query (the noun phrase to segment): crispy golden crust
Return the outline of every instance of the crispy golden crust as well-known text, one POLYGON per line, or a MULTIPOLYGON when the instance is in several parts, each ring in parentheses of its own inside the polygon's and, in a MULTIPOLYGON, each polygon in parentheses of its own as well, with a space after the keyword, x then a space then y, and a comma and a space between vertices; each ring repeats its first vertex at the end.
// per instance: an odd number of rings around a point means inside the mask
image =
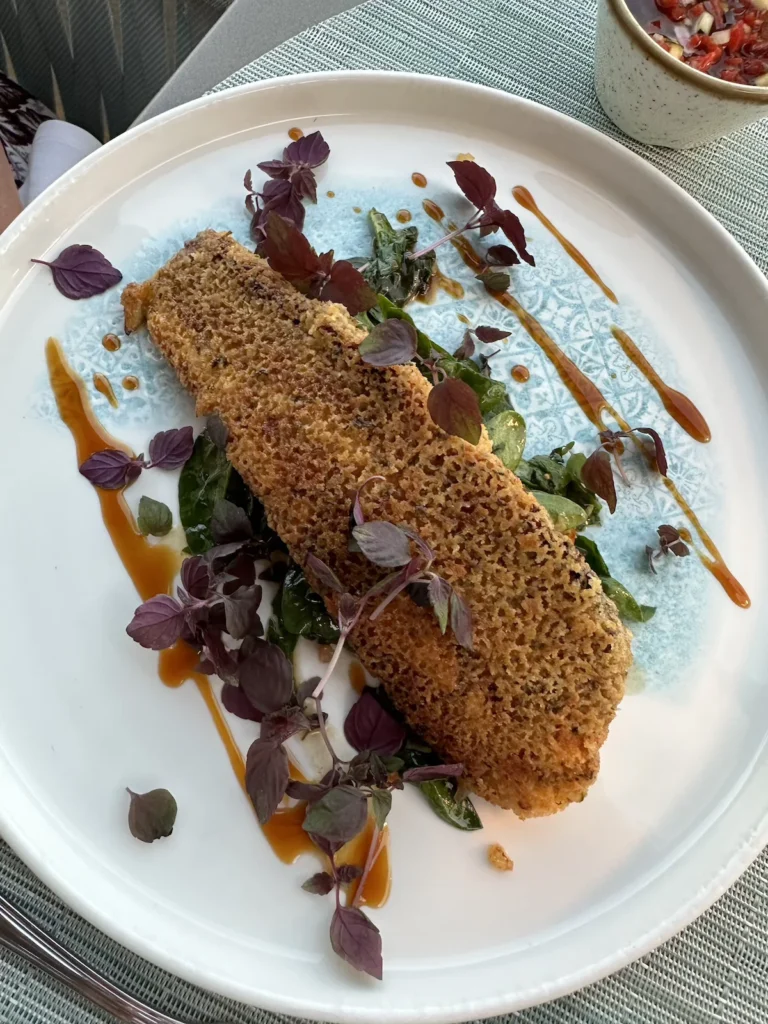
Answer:
POLYGON ((573 543, 553 529, 545 512, 489 450, 487 438, 476 448, 437 429, 425 409, 430 386, 415 366, 375 369, 362 363, 356 350, 364 334, 342 307, 305 298, 230 236, 208 231, 187 245, 146 286, 129 285, 123 300, 135 328, 145 313, 150 334, 194 396, 201 416, 218 412, 230 430, 229 458, 266 507, 269 520, 302 566, 310 552, 327 561, 352 592, 361 592, 382 574, 347 548, 349 506, 356 488, 370 476, 382 475, 386 482, 369 485, 364 494, 365 515, 411 525, 438 551, 435 568, 459 590, 473 611, 475 651, 469 652, 441 633, 432 614, 401 595, 375 624, 365 620, 354 632, 354 647, 366 667, 379 679, 410 724, 449 761, 462 761, 475 792, 523 817, 552 813, 584 797, 599 768, 599 752, 621 696, 631 659, 630 636, 573 543))

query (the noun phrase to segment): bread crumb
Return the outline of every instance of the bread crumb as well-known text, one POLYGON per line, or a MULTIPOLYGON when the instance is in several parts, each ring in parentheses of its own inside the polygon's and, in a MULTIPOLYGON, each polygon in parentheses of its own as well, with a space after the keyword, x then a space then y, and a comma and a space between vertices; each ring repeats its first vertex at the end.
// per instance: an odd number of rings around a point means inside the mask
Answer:
POLYGON ((492 867, 499 871, 512 871, 514 868, 514 863, 500 844, 494 843, 489 846, 488 851, 488 859, 492 867))

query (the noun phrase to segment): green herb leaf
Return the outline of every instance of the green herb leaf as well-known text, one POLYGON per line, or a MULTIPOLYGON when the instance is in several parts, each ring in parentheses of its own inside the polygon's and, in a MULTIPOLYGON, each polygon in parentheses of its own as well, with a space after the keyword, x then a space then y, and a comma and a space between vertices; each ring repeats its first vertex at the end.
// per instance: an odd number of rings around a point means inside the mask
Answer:
POLYGON ((653 606, 640 605, 624 585, 611 577, 601 577, 601 582, 605 593, 615 603, 622 618, 636 622, 647 622, 652 618, 656 610, 653 606))
POLYGON ((587 458, 581 453, 570 454, 572 443, 555 449, 547 456, 543 455, 535 456, 529 460, 521 459, 515 471, 524 486, 530 490, 564 497, 580 506, 586 514, 586 521, 583 525, 597 524, 600 520, 600 502, 596 494, 583 483, 581 472, 587 458))
POLYGON ((137 523, 140 533, 145 536, 149 535, 161 537, 167 535, 172 527, 172 514, 170 508, 162 502, 145 495, 140 498, 138 510, 137 523))
POLYGON ((213 546, 214 542, 210 527, 214 509, 218 501, 224 500, 233 470, 224 452, 203 432, 196 438, 192 455, 182 469, 179 481, 179 502, 181 523, 185 531, 188 549, 193 554, 202 554, 213 546))
POLYGON ((625 586, 611 576, 610 571, 596 544, 590 537, 578 536, 575 541, 577 548, 581 551, 590 567, 600 578, 604 593, 615 603, 622 619, 637 622, 647 622, 652 618, 656 611, 655 607, 640 604, 627 589, 625 586))
POLYGON ((138 840, 148 843, 171 835, 177 815, 177 804, 171 793, 165 789, 156 789, 144 794, 138 794, 128 789, 130 800, 128 822, 131 833, 138 840))
POLYGON ((581 551, 591 569, 601 578, 610 576, 610 571, 599 550, 598 546, 595 541, 588 537, 581 535, 576 538, 575 543, 576 547, 581 551))
POLYGON ((486 420, 486 425, 493 447, 493 453, 499 458, 506 468, 514 472, 521 461, 526 441, 526 426, 525 421, 521 414, 514 410, 508 409, 493 416, 486 420))
POLYGON ((482 823, 469 796, 461 800, 456 800, 456 784, 448 780, 435 780, 422 783, 418 786, 439 818, 462 831, 473 831, 482 829, 482 823))
POLYGON ((435 266, 435 253, 431 252, 416 259, 408 259, 406 253, 416 251, 419 230, 413 225, 400 229, 394 229, 384 214, 372 208, 368 213, 373 233, 373 254, 363 271, 363 276, 374 289, 399 307, 427 291, 435 266))
POLYGON ((266 635, 267 642, 277 645, 288 658, 292 658, 298 639, 298 635, 290 633, 286 630, 281 611, 282 601, 282 588, 278 594, 273 604, 272 615, 269 622, 266 635))
POLYGON ((284 631, 296 637, 301 636, 321 643, 330 644, 337 643, 339 636, 339 628, 329 615, 321 598, 311 590, 302 570, 297 565, 291 565, 285 576, 280 597, 280 617, 284 631))
POLYGON ((587 525, 587 514, 578 504, 560 495, 540 491, 532 490, 531 493, 547 511, 552 521, 554 528, 562 532, 568 532, 581 529, 587 525))
POLYGON ((377 827, 382 828, 391 809, 392 801, 392 794, 390 790, 374 788, 371 795, 372 801, 372 810, 377 827))

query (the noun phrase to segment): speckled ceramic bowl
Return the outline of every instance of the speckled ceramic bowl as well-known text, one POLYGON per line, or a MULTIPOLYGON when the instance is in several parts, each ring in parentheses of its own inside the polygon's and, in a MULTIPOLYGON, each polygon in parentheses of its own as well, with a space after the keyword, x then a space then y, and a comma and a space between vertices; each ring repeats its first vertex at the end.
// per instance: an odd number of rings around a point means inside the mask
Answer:
POLYGON ((599 0, 595 65, 595 86, 601 105, 612 121, 630 136, 642 142, 678 149, 688 148, 717 139, 768 115, 768 88, 726 82, 691 68, 669 54, 650 37, 632 14, 625 0, 599 0))

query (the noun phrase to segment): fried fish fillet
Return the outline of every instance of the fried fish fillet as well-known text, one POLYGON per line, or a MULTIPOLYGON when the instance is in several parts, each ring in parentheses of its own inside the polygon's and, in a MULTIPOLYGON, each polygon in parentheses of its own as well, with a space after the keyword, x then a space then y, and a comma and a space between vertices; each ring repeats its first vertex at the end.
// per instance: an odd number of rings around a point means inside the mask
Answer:
MULTIPOLYGON (((549 814, 583 799, 599 768, 599 750, 622 695, 631 659, 630 636, 572 541, 554 530, 545 511, 491 452, 487 436, 475 447, 438 429, 426 411, 429 384, 414 365, 381 369, 364 364, 356 351, 365 333, 341 306, 307 299, 229 235, 206 231, 190 242, 147 283, 129 285, 122 296, 128 330, 146 321, 151 337, 195 397, 199 415, 219 414, 229 429, 228 457, 266 508, 267 518, 302 567, 311 552, 328 563, 352 593, 361 593, 384 572, 348 550, 350 503, 358 486, 372 476, 385 478, 366 487, 363 500, 366 517, 406 524, 418 531, 437 553, 435 567, 467 601, 474 617, 474 651, 459 647, 450 632, 442 636, 433 613, 401 594, 376 622, 362 621, 351 638, 356 652, 410 724, 449 762, 463 762, 470 785, 481 796, 524 817, 549 814)), ((333 598, 309 572, 309 580, 333 611, 333 598)))

